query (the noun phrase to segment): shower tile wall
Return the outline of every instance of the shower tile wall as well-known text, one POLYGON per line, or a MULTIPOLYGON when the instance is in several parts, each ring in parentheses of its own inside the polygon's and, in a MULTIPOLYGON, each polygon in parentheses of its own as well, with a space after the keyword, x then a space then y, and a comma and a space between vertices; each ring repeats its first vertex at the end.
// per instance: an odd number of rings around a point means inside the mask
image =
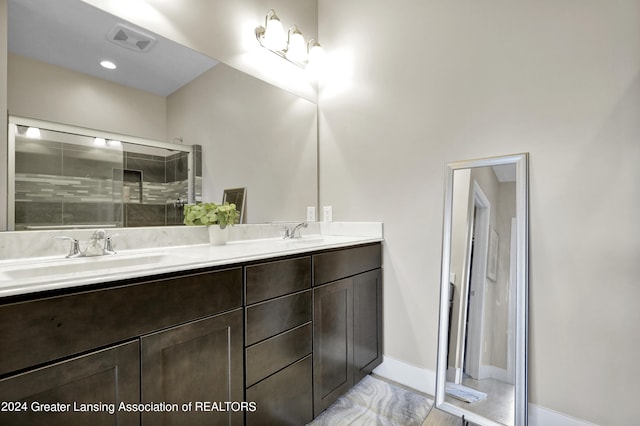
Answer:
POLYGON ((15 209, 16 229, 23 229, 27 226, 55 226, 73 224, 112 224, 118 221, 112 206, 115 200, 120 200, 121 176, 114 175, 114 169, 121 169, 121 151, 96 147, 68 144, 43 140, 36 141, 22 138, 16 138, 15 175, 15 209))
POLYGON ((23 229, 27 226, 47 226, 89 224, 112 224, 118 226, 152 226, 181 224, 183 220, 182 209, 176 206, 175 201, 179 199, 186 201, 188 185, 188 153, 177 153, 166 157, 118 151, 107 153, 98 148, 52 142, 43 140, 37 141, 22 139, 16 145, 16 229, 23 229), (142 181, 136 184, 137 192, 129 187, 126 200, 123 204, 123 186, 132 185, 126 171, 137 171, 142 181))
POLYGON ((153 226, 182 224, 184 219, 181 208, 176 206, 176 201, 180 199, 186 202, 188 187, 188 154, 183 152, 177 153, 166 157, 135 153, 124 152, 124 166, 127 171, 140 171, 142 182, 142 203, 136 201, 137 197, 131 192, 131 201, 124 204, 124 226, 153 226))

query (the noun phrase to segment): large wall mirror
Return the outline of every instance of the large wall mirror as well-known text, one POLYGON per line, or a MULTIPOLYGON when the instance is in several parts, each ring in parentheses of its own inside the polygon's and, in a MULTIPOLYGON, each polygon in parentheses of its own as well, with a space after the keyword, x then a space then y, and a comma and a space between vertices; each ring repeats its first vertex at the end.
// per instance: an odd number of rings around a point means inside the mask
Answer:
MULTIPOLYGON (((317 105, 92 6, 80 0, 8 0, 9 45, 8 64, 8 110, 12 116, 93 130, 98 134, 115 134, 156 141, 177 149, 159 155, 166 162, 196 146, 201 146, 202 201, 221 202, 226 188, 246 188, 244 223, 261 223, 285 220, 304 220, 307 206, 317 206, 318 196, 317 161, 317 105), (102 59, 112 60, 118 68, 109 70, 99 66, 102 59)), ((29 205, 22 202, 19 212, 13 211, 7 217, 30 216, 29 205)), ((157 225, 137 218, 131 217, 134 226, 157 225)), ((173 192, 166 197, 167 206, 176 202, 173 192)), ((125 188, 122 197, 130 194, 125 188)))
POLYGON ((528 217, 528 154, 506 156, 451 163, 446 166, 446 175, 438 352, 435 407, 479 425, 527 425, 527 419, 528 217))

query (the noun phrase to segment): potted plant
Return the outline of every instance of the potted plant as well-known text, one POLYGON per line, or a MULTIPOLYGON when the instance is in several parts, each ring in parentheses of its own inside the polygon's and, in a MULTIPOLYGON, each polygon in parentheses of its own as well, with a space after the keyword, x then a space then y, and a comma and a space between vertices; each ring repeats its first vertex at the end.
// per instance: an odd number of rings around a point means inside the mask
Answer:
POLYGON ((238 214, 235 204, 226 202, 223 204, 210 203, 190 204, 184 205, 184 225, 205 225, 208 229, 211 244, 216 245, 223 245, 227 243, 228 230, 228 226, 235 224, 238 214))

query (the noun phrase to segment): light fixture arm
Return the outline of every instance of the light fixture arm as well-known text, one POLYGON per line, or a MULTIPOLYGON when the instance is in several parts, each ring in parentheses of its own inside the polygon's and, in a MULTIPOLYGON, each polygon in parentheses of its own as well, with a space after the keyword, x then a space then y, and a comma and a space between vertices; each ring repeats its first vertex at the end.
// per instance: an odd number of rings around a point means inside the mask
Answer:
POLYGON ((280 20, 275 11, 273 10, 275 9, 270 9, 265 17, 265 28, 266 28, 270 19, 275 19, 280 20))

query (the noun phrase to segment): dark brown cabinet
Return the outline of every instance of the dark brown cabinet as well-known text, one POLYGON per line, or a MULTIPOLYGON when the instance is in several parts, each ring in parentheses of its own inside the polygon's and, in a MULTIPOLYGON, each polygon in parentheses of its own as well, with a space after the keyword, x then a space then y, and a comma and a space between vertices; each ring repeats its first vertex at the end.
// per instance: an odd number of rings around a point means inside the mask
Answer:
POLYGON ((352 361, 353 351, 353 287, 351 278, 336 282, 314 289, 314 416, 318 415, 329 406, 340 396, 349 390, 354 385, 353 378, 352 361))
POLYGON ((353 367, 354 383, 358 382, 367 375, 382 362, 382 276, 380 268, 355 276, 353 280, 353 367))
POLYGON ((0 334, 2 341, 0 348, 0 375, 82 353, 131 339, 166 328, 237 308, 242 307, 242 267, 211 272, 191 273, 121 285, 117 282, 105 288, 76 292, 60 296, 36 297, 18 302, 0 304, 0 334))
POLYGON ((183 404, 207 401, 219 401, 230 402, 243 400, 242 323, 242 309, 237 310, 154 333, 141 338, 141 387, 142 403, 149 403, 160 401, 179 405, 180 410, 163 413, 143 413, 143 423, 155 425, 226 425, 243 423, 243 413, 239 411, 205 411, 200 407, 192 405, 190 410, 182 410, 183 404))
POLYGON ((242 267, 224 270, 190 273, 158 279, 134 282, 57 296, 36 298, 0 305, 0 329, 4 341, 0 348, 0 401, 27 402, 28 413, 14 413, 6 423, 0 411, 0 424, 120 425, 135 424, 243 424, 243 413, 236 411, 205 412, 194 407, 183 411, 182 403, 243 401, 243 367, 242 267), (30 403, 72 404, 67 412, 33 411, 30 403), (100 412, 86 413, 73 409, 75 404, 93 411, 98 408, 100 412), (160 408, 159 412, 145 408, 149 402, 160 408), (103 411, 111 403, 116 404, 111 413, 103 411), (130 341, 122 346, 119 341, 130 341))
POLYGON ((312 388, 312 357, 309 355, 270 377, 247 389, 247 401, 256 401, 257 411, 247 413, 247 425, 305 425, 313 419, 311 394, 312 388))
POLYGON ((315 286, 314 293, 314 416, 318 415, 382 362, 382 286, 380 245, 372 245, 325 253, 314 257, 315 286))
POLYGON ((58 425, 62 426, 77 425, 140 425, 140 417, 138 413, 118 410, 120 403, 134 403, 139 401, 140 388, 139 343, 138 340, 77 357, 10 377, 0 381, 0 423, 4 425, 58 425))
POLYGON ((312 375, 312 322, 311 257, 307 256, 246 266, 246 349, 246 401, 255 402, 257 410, 246 414, 246 425, 303 425, 313 420, 312 375))

